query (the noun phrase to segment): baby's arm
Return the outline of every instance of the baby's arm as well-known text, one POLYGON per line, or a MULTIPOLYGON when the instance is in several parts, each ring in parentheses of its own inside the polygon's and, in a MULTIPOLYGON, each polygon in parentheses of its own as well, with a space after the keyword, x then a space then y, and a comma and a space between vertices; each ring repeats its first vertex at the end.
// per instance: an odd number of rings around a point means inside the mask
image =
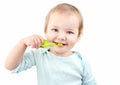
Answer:
POLYGON ((41 36, 37 35, 33 35, 31 36, 30 36, 20 40, 11 51, 7 57, 5 63, 5 65, 6 69, 11 70, 15 69, 20 63, 22 59, 22 57, 27 47, 30 46, 33 48, 39 48, 43 41, 43 38, 41 36))
POLYGON ((83 77, 82 79, 83 81, 82 85, 97 85, 97 83, 91 69, 90 63, 86 60, 88 59, 84 59, 83 63, 84 61, 83 70, 83 75, 82 73, 83 77))

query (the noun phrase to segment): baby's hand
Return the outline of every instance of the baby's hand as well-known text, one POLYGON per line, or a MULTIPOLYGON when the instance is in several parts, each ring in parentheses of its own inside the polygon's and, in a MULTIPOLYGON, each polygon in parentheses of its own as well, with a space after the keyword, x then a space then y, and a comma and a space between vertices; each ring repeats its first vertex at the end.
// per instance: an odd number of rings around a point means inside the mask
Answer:
POLYGON ((33 48, 39 48, 41 45, 43 41, 43 37, 36 34, 33 35, 28 37, 27 36, 24 40, 24 43, 27 47, 30 46, 33 48))

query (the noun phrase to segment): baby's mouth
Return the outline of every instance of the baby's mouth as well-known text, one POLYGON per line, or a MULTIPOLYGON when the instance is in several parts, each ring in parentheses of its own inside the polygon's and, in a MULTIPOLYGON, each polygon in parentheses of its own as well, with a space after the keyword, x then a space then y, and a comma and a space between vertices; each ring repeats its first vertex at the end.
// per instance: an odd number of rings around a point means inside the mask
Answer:
POLYGON ((67 46, 67 44, 59 42, 54 42, 56 45, 62 47, 63 46, 67 46))
POLYGON ((61 45, 66 46, 68 44, 63 44, 61 45))

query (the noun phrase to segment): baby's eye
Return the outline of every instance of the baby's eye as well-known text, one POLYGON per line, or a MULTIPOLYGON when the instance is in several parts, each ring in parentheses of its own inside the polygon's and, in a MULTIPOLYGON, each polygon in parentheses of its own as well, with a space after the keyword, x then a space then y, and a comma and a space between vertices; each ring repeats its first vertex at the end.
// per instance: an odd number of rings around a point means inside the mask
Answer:
POLYGON ((51 29, 55 32, 58 32, 58 29, 51 29))
POLYGON ((73 34, 73 32, 71 31, 67 31, 68 34, 73 34))

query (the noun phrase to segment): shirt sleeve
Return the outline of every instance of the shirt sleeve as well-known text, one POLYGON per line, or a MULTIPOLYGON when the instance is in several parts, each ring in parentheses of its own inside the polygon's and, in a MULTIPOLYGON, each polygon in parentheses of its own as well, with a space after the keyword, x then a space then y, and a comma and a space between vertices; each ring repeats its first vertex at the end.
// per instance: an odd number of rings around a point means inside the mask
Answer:
POLYGON ((82 64, 83 62, 83 69, 82 80, 82 82, 83 80, 82 85, 97 85, 96 81, 92 73, 90 65, 87 60, 87 59, 84 58, 82 64))
POLYGON ((26 70, 30 68, 36 64, 35 61, 35 55, 36 57, 35 51, 31 50, 32 51, 26 52, 24 53, 23 58, 21 62, 17 67, 18 68, 16 68, 11 72, 14 73, 18 73, 24 70, 26 70))

